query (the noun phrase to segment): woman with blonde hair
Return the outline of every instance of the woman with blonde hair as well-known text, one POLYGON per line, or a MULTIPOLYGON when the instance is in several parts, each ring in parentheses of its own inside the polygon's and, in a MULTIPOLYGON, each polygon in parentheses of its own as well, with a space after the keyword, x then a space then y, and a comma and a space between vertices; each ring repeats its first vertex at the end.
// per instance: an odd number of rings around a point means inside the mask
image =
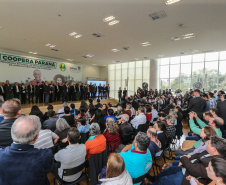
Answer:
POLYGON ((103 134, 105 137, 107 141, 107 145, 109 148, 109 153, 114 152, 118 147, 121 143, 121 139, 119 135, 119 128, 117 124, 114 120, 114 118, 110 117, 108 117, 106 121, 106 128, 104 132, 103 133, 103 134))
MULTIPOLYGON (((131 185, 133 184, 131 176, 129 174, 125 168, 125 164, 123 159, 120 155, 116 153, 112 153, 109 157, 108 159, 106 173, 106 178, 100 179, 101 184, 104 185, 114 185, 118 184, 125 185, 131 185)), ((104 168, 102 171, 102 175, 104 170, 105 172, 105 170, 104 168)))

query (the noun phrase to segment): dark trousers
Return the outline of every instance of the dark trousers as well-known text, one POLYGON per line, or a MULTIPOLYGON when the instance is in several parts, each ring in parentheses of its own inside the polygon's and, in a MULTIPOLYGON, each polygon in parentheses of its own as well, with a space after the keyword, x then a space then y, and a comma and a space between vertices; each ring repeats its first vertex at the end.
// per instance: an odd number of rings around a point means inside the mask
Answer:
POLYGON ((21 93, 17 92, 15 93, 14 94, 14 98, 18 98, 19 100, 19 94, 21 93))
POLYGON ((31 99, 33 104, 34 102, 33 103, 34 94, 32 93, 28 93, 28 99, 30 104, 30 101, 31 99))
POLYGON ((99 92, 98 95, 98 99, 100 96, 102 100, 103 94, 103 92, 99 92))
POLYGON ((68 102, 68 93, 66 92, 67 93, 63 93, 62 99, 62 103, 67 102, 68 102))
POLYGON ((39 101, 40 104, 40 94, 38 94, 40 93, 36 94, 36 105, 39 101))
POLYGON ((6 96, 5 101, 11 99, 12 97, 12 91, 10 91, 6 93, 6 96))
POLYGON ((90 94, 89 91, 86 95, 86 99, 89 99, 90 98, 90 94))
POLYGON ((26 93, 21 93, 21 103, 24 104, 26 103, 26 93))

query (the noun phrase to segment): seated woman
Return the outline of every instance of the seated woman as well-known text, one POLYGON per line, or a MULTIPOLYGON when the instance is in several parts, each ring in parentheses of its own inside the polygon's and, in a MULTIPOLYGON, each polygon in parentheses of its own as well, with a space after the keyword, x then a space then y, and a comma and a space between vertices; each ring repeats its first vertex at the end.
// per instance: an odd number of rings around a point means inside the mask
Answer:
MULTIPOLYGON (((188 150, 187 152, 188 154, 186 155, 190 156, 195 154, 200 153, 206 150, 206 148, 211 136, 215 136, 217 135, 215 130, 211 127, 210 126, 206 126, 204 127, 203 127, 200 133, 200 137, 203 138, 200 140, 202 140, 199 146, 195 149, 193 148, 188 150)), ((182 156, 177 156, 176 159, 177 160, 173 162, 173 165, 176 166, 179 164, 180 160, 180 157, 182 156)))
POLYGON ((42 113, 37 105, 33 105, 35 106, 32 106, 31 111, 29 114, 30 115, 34 115, 39 117, 42 124, 44 122, 43 119, 43 113, 42 113))
POLYGON ((161 142, 161 146, 162 148, 160 149, 164 149, 167 143, 167 139, 168 135, 166 128, 166 126, 164 122, 165 121, 157 121, 155 126, 157 133, 157 139, 161 142))
POLYGON ((117 124, 114 120, 114 118, 110 117, 108 117, 106 121, 106 128, 104 132, 103 133, 103 134, 107 141, 107 145, 109 148, 109 153, 111 153, 115 151, 121 143, 121 140, 119 136, 119 128, 117 124))
POLYGON ((98 124, 99 123, 92 123, 90 126, 89 133, 90 137, 89 138, 85 143, 87 154, 87 159, 89 160, 92 154, 95 154, 103 152, 106 148, 106 137, 105 139, 104 135, 100 134, 100 128, 98 124))
POLYGON ((100 179, 100 183, 98 184, 107 185, 116 184, 131 185, 133 184, 131 176, 125 168, 125 164, 123 159, 120 155, 116 153, 111 153, 108 159, 107 165, 108 166, 103 168, 101 173, 99 177, 100 179))
POLYGON ((87 133, 89 130, 90 126, 91 125, 87 123, 86 119, 81 119, 83 120, 80 120, 81 125, 78 127, 79 132, 82 133, 87 133))
POLYGON ((44 113, 46 114, 43 115, 43 124, 44 122, 44 121, 48 119, 49 118, 47 114, 48 112, 49 110, 53 110, 53 105, 49 104, 47 107, 47 109, 48 111, 44 113))
MULTIPOLYGON (((213 181, 208 185, 225 185, 226 183, 226 175, 225 170, 226 164, 226 160, 221 158, 213 158, 209 163, 208 167, 206 169, 208 177, 213 181)), ((191 185, 204 185, 198 181, 199 180, 191 176, 189 176, 188 175, 187 180, 189 180, 191 185)))
POLYGON ((67 134, 69 129, 70 129, 70 127, 66 120, 62 118, 59 118, 56 122, 56 130, 53 132, 59 136, 59 138, 61 141, 67 138, 67 134))

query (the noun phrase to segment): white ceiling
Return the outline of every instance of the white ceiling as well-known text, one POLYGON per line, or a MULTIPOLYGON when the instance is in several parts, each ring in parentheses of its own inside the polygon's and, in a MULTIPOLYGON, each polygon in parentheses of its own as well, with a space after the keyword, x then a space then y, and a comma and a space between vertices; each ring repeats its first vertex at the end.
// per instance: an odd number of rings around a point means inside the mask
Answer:
POLYGON ((166 6, 163 0, 0 0, 0 27, 4 27, 0 31, 0 49, 16 51, 27 53, 30 51, 37 52, 39 57, 42 56, 50 57, 64 60, 69 58, 77 62, 102 65, 110 64, 114 61, 127 62, 135 59, 144 60, 144 57, 149 57, 156 60, 161 55, 167 57, 180 55, 181 52, 186 52, 190 50, 197 50, 204 51, 213 50, 217 51, 226 50, 226 39, 225 35, 226 27, 226 0, 183 0, 170 6, 166 6), (183 35, 192 32, 196 34, 195 38, 177 41, 169 41, 170 37, 183 35), (149 16, 149 14, 164 9, 168 17, 154 21, 149 16), (109 26, 101 20, 111 15, 115 16, 121 23, 113 26, 109 26), (76 40, 68 35, 68 34, 74 31, 79 33, 84 36, 76 40), (53 51, 48 47, 43 46, 48 43, 55 44, 58 52, 53 51), (99 39, 91 35, 97 31, 105 35, 99 39), (150 42, 151 46, 144 47, 139 44, 143 42, 150 42), (94 57, 85 59, 82 56, 93 53, 94 57), (114 53, 110 50, 116 48, 122 51, 114 53), (126 46, 130 47, 127 52, 121 48, 126 46), (178 24, 185 24, 185 28, 179 28, 178 24))

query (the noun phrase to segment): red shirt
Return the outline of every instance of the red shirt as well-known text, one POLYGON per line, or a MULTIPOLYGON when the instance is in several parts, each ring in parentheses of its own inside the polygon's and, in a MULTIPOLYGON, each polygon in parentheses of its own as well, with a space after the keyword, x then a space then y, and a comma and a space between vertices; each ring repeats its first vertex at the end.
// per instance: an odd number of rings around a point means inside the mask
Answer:
POLYGON ((110 134, 108 129, 107 132, 103 132, 103 134, 105 137, 107 141, 107 145, 109 146, 111 144, 118 142, 120 140, 121 140, 119 136, 119 132, 116 134, 110 134))
POLYGON ((147 113, 145 114, 147 121, 151 121, 152 117, 152 113, 147 113))

